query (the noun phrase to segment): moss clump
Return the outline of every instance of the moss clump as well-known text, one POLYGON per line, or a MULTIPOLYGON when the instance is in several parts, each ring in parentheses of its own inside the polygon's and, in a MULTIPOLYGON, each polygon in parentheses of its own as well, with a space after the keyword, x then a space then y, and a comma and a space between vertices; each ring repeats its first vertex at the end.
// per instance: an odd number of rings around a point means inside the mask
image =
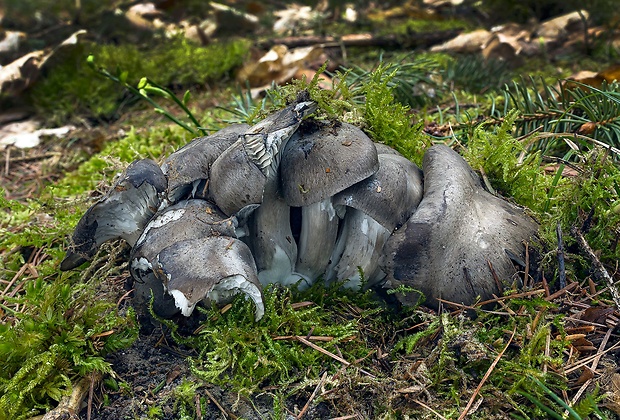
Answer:
POLYGON ((226 79, 234 69, 241 65, 248 51, 248 43, 243 40, 215 43, 205 47, 195 45, 184 39, 176 38, 159 44, 150 51, 144 51, 131 44, 111 45, 84 45, 75 49, 72 54, 50 69, 45 76, 30 90, 29 99, 44 118, 53 123, 60 123, 81 117, 108 120, 116 117, 123 102, 136 101, 111 81, 97 76, 87 65, 86 60, 89 54, 94 54, 99 65, 112 71, 126 72, 128 83, 136 85, 142 77, 148 77, 162 85, 173 87, 185 87, 202 86, 208 83, 226 79))
POLYGON ((483 125, 476 127, 472 135, 466 143, 465 157, 471 166, 485 175, 493 187, 505 195, 512 197, 520 204, 528 207, 539 214, 543 212, 548 197, 547 193, 552 178, 545 176, 540 165, 540 153, 526 153, 523 145, 511 135, 517 114, 517 112, 510 113, 503 123, 494 131, 483 125), (522 154, 525 158, 521 159, 522 154))
POLYGON ((102 358, 107 354, 130 345, 138 335, 133 310, 122 315, 114 303, 96 297, 98 292, 93 282, 76 285, 69 275, 53 275, 56 265, 52 262, 38 266, 40 273, 39 277, 26 283, 24 291, 14 298, 4 296, 1 306, 5 313, 0 329, 0 418, 23 419, 35 414, 42 409, 48 408, 71 390, 73 379, 95 372, 110 372, 110 365, 102 358), (17 304, 26 310, 16 312, 12 308, 17 304), (49 281, 50 276, 56 277, 53 281, 49 281))
MULTIPOLYGON (((190 360, 190 368, 196 376, 210 383, 231 387, 237 392, 251 393, 265 385, 283 386, 302 380, 306 377, 315 377, 334 360, 297 340, 297 336, 306 337, 310 333, 314 336, 331 337, 330 341, 317 342, 322 348, 335 353, 342 352, 342 358, 353 361, 372 352, 359 337, 359 327, 363 319, 379 318, 383 311, 368 295, 356 296, 354 300, 360 312, 356 314, 343 312, 338 314, 328 308, 343 307, 347 302, 351 302, 352 292, 342 291, 334 287, 328 289, 317 283, 312 289, 301 294, 271 286, 264 291, 265 315, 258 324, 254 320, 254 308, 251 302, 241 297, 237 298, 227 312, 222 314, 216 307, 205 312, 208 318, 197 330, 197 334, 190 337, 176 336, 178 341, 195 348, 199 352, 199 356, 190 360), (297 307, 294 302, 313 302, 307 306, 302 305, 297 307)), ((342 365, 338 362, 334 362, 334 369, 342 365)), ((169 325, 176 331, 176 325, 169 325)))

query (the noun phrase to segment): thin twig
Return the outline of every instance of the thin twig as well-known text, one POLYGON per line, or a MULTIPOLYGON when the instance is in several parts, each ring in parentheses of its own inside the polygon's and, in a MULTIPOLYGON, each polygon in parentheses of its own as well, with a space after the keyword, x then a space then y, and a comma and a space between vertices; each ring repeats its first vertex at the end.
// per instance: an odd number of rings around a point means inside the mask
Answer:
POLYGON ((222 413, 226 419, 227 418, 237 419, 238 417, 228 410, 225 409, 218 401, 209 391, 209 390, 205 388, 204 391, 205 393, 208 397, 217 407, 222 413))
MULTIPOLYGON (((343 358, 338 356, 319 346, 307 340, 301 336, 296 336, 297 340, 306 345, 342 363, 346 366, 351 366, 352 364, 343 358)), ((368 376, 374 379, 375 377, 374 375, 366 371, 361 368, 357 367, 359 371, 368 376)))
POLYGON ((324 372, 322 376, 310 397, 300 412, 297 416, 297 420, 301 419, 305 414, 309 408, 311 403, 315 398, 318 392, 322 387, 325 381, 327 376, 327 372, 324 372))
POLYGON ((597 353, 593 355, 587 357, 576 363, 571 367, 564 370, 564 374, 566 375, 588 364, 592 361, 598 358, 599 359, 603 355, 619 347, 620 347, 620 340, 612 346, 605 350, 597 353))
POLYGON ((573 282, 567 285, 566 285, 561 289, 545 298, 546 301, 552 301, 578 286, 580 284, 577 282, 573 282))
POLYGON ((543 289, 536 290, 520 293, 508 295, 476 303, 474 306, 483 306, 488 304, 510 299, 513 298, 518 298, 527 297, 543 293, 546 291, 543 289))
POLYGON ((559 283, 561 290, 566 286, 566 280, 565 261, 563 241, 562 235, 562 231, 560 222, 558 221, 556 228, 557 239, 558 241, 557 255, 558 261, 559 279, 559 283))
POLYGON ((591 261, 598 274, 606 281, 607 285, 617 309, 620 310, 620 294, 615 285, 613 280, 605 268, 587 242, 580 230, 575 227, 572 227, 571 232, 575 237, 579 246, 591 261))
POLYGON ((412 400, 417 404, 418 404, 424 408, 425 408, 430 411, 442 420, 447 420, 446 418, 430 407, 424 403, 418 400, 412 400))
POLYGON ((505 352, 511 343, 516 333, 516 325, 513 330, 512 334, 505 346, 495 359, 487 370, 484 376, 476 388, 467 405, 457 420, 463 420, 467 414, 474 402, 483 385, 486 381, 505 352))
POLYGON ((529 242, 527 241, 523 241, 523 244, 525 248, 525 258, 524 279, 524 288, 528 288, 529 278, 530 259, 529 252, 529 242))

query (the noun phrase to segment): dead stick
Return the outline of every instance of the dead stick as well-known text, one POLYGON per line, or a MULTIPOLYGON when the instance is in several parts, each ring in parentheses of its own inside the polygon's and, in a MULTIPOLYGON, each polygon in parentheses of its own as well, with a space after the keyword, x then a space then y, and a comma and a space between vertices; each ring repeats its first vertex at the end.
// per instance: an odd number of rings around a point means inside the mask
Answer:
POLYGON ((572 282, 561 289, 545 298, 545 300, 550 301, 554 300, 562 295, 578 286, 579 282, 572 282))
POLYGON ((620 294, 617 289, 612 278, 589 245, 580 230, 575 227, 572 227, 571 232, 577 240, 578 244, 584 253, 588 256, 599 275, 601 277, 606 281, 613 300, 618 310, 620 310, 620 294))
MULTIPOLYGON (((342 363, 346 366, 351 366, 352 364, 343 358, 338 356, 319 346, 307 340, 301 336, 296 336, 297 340, 306 345, 342 363)), ((375 376, 368 372, 358 367, 361 372, 375 379, 375 376)))
POLYGON ((475 390, 469 401, 467 405, 457 420, 463 420, 467 414, 474 402, 483 385, 486 381, 505 352, 512 341, 516 332, 516 325, 513 330, 512 334, 506 345, 491 364, 487 371, 475 390))
POLYGON ((237 419, 238 417, 236 416, 231 412, 225 409, 209 391, 208 389, 204 389, 205 393, 208 397, 217 407, 222 413, 226 419, 227 418, 237 419))
POLYGON ((566 375, 586 365, 597 358, 600 359, 601 356, 619 347, 620 347, 620 342, 617 343, 605 350, 601 352, 587 357, 583 359, 579 362, 577 362, 569 368, 564 370, 564 374, 566 375))
MULTIPOLYGON (((306 339, 310 341, 319 341, 328 342, 333 340, 334 338, 330 336, 307 336, 306 339)), ((297 336, 290 335, 288 336, 280 336, 272 337, 273 340, 297 340, 297 336)))
POLYGON ((529 281, 529 267, 530 263, 529 252, 529 243, 526 241, 523 242, 525 249, 525 254, 524 283, 524 287, 527 288, 529 281))
POLYGON ((323 385, 325 381, 327 376, 327 372, 324 372, 322 376, 310 397, 296 418, 297 418, 297 420, 301 419, 305 414, 309 408, 311 403, 312 402, 323 385))
POLYGON ((520 293, 508 295, 476 303, 474 306, 483 306, 488 304, 510 299, 513 298, 519 298, 532 296, 538 294, 544 293, 546 291, 543 289, 536 290, 520 293))
POLYGON ((439 418, 442 420, 447 420, 446 418, 424 403, 418 400, 414 400, 412 401, 425 408, 434 414, 439 418))
POLYGON ((558 243, 557 255, 558 259, 559 281, 560 288, 563 289, 566 285, 566 279, 565 260, 563 242, 561 225, 559 221, 557 221, 556 231, 558 243))

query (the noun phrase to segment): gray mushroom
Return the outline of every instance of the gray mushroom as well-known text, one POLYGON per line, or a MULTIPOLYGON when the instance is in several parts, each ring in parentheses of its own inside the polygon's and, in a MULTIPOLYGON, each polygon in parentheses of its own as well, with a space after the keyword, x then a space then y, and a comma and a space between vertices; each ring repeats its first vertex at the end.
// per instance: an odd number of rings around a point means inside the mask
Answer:
POLYGON ((287 107, 271 115, 252 127, 245 133, 212 164, 211 173, 210 195, 221 210, 229 216, 235 214, 248 205, 261 205, 266 181, 277 177, 281 151, 300 124, 303 118, 315 111, 317 103, 302 98, 287 107))
POLYGON ((298 131, 289 141, 283 153, 280 168, 283 197, 290 206, 301 207, 301 229, 299 237, 298 257, 295 269, 296 273, 303 275, 306 282, 310 284, 323 274, 329 263, 338 233, 339 220, 332 202, 333 195, 373 175, 378 169, 378 159, 374 144, 360 129, 348 124, 321 122, 316 122, 314 126, 305 127, 303 131, 298 131))
POLYGON ((176 305, 184 316, 190 316, 197 303, 206 299, 218 303, 227 302, 234 294, 243 293, 255 303, 255 320, 260 319, 264 313, 264 307, 261 288, 252 254, 247 245, 238 239, 222 236, 212 236, 198 240, 186 240, 175 243, 164 249, 158 254, 152 271, 164 284, 168 293, 173 296, 176 305))
POLYGON ((258 277, 263 285, 274 283, 285 285, 289 285, 299 280, 299 276, 291 278, 294 268, 298 253, 297 246, 292 233, 290 223, 290 208, 278 193, 276 180, 271 180, 266 186, 262 204, 255 211, 248 223, 249 231, 248 243, 254 256, 258 271, 258 277))
POLYGON ((384 244, 390 236, 391 231, 363 212, 354 208, 347 208, 342 225, 341 231, 330 259, 330 263, 325 274, 325 281, 329 283, 339 280, 346 280, 343 286, 352 289, 368 288, 380 282, 385 276, 380 267, 380 261, 384 244), (362 285, 362 272, 365 280, 362 285))
POLYGON ((334 198, 334 204, 352 207, 362 211, 391 231, 405 223, 416 209, 422 198, 423 192, 423 176, 421 170, 413 163, 401 156, 393 154, 381 154, 378 156, 379 162, 379 170, 375 174, 337 194, 334 198))
MULTIPOLYGON (((514 260, 525 260, 524 241, 530 241, 536 237, 538 225, 520 209, 504 200, 490 194, 483 189, 479 178, 460 155, 442 144, 428 149, 424 158, 424 196, 416 211, 403 227, 395 232, 388 240, 384 248, 385 254, 384 268, 391 286, 406 285, 423 292, 427 299, 426 304, 437 308, 439 298, 470 305, 479 297, 484 300, 499 292, 497 281, 511 284, 516 276, 514 260)), ((417 294, 399 295, 399 299, 406 304, 414 304, 417 300, 417 294)))
POLYGON ((213 205, 204 200, 190 199, 171 206, 161 211, 151 219, 133 248, 130 257, 130 271, 134 280, 134 305, 143 310, 147 307, 153 293, 153 309, 156 314, 163 317, 170 317, 179 312, 175 305, 173 297, 167 293, 164 283, 154 274, 153 269, 158 254, 173 243, 185 240, 200 240, 209 236, 222 235, 229 237, 235 237, 236 218, 228 218, 213 205))
POLYGON ((334 195, 376 173, 379 168, 379 164, 376 149, 373 142, 357 127, 344 123, 324 123, 316 122, 317 126, 304 132, 297 132, 289 141, 282 155, 281 172, 282 193, 287 203, 291 206, 300 207, 318 202, 334 195))
POLYGON ((299 241, 297 261, 295 267, 295 272, 303 277, 305 285, 312 285, 316 279, 323 275, 330 261, 330 258, 335 245, 338 233, 339 218, 335 209, 332 203, 332 198, 330 197, 318 202, 301 207, 301 227, 299 241))
POLYGON ((377 152, 378 155, 386 154, 390 155, 394 155, 403 156, 398 151, 387 145, 382 143, 375 142, 375 145, 377 152))
POLYGON ((207 196, 209 172, 214 161, 237 140, 239 136, 248 130, 250 126, 246 124, 233 124, 211 135, 197 138, 173 153, 163 161, 161 168, 168 180, 168 200, 172 203, 177 203, 181 198, 192 197, 203 198, 207 196))
POLYGON ((162 202, 167 186, 166 179, 160 168, 154 161, 147 159, 132 162, 121 175, 108 193, 88 209, 75 228, 68 251, 60 266, 60 270, 71 270, 92 258, 100 246, 107 241, 120 238, 124 239, 133 246, 147 223, 155 213, 162 202))

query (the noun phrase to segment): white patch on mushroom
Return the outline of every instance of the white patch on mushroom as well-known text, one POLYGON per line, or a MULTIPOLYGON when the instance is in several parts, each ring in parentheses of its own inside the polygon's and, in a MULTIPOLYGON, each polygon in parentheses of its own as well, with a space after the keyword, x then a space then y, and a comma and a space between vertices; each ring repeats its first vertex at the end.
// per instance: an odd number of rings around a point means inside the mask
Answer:
POLYGON ((148 223, 144 231, 139 238, 136 243, 136 247, 141 245, 145 240, 148 234, 151 229, 155 229, 163 226, 173 221, 179 220, 185 213, 185 209, 176 209, 164 213, 157 216, 148 223))
POLYGON ((385 275, 379 268, 379 261, 384 243, 392 233, 372 218, 361 211, 353 208, 348 208, 343 222, 344 224, 331 256, 331 261, 325 273, 325 278, 328 283, 338 280, 348 280, 343 286, 352 289, 358 289, 363 286, 369 287, 381 280, 385 275), (366 283, 362 284, 360 268, 364 275, 366 283))
POLYGON ((291 274, 293 268, 290 257, 279 245, 274 245, 272 258, 269 267, 258 272, 258 277, 262 285, 266 286, 274 283, 287 286, 291 284, 284 284, 289 280, 287 280, 291 274))
POLYGON ((152 270, 152 265, 146 258, 142 257, 138 258, 135 258, 132 262, 132 269, 135 270, 148 271, 152 270))
POLYGON ((189 300, 186 297, 181 291, 177 290, 169 290, 168 293, 174 297, 176 307, 180 309, 182 314, 187 317, 189 317, 195 308, 196 304, 190 304, 189 300))
POLYGON ((264 314, 265 309, 261 293, 258 287, 249 281, 242 275, 235 275, 226 278, 217 283, 209 293, 208 298, 216 302, 221 302, 239 293, 243 293, 246 297, 251 299, 255 306, 255 319, 258 321, 264 314))
POLYGON ((302 223, 298 248, 298 255, 295 267, 295 272, 301 274, 311 284, 323 274, 328 265, 337 239, 339 219, 336 216, 336 211, 333 206, 331 197, 301 208, 302 216, 302 223))

